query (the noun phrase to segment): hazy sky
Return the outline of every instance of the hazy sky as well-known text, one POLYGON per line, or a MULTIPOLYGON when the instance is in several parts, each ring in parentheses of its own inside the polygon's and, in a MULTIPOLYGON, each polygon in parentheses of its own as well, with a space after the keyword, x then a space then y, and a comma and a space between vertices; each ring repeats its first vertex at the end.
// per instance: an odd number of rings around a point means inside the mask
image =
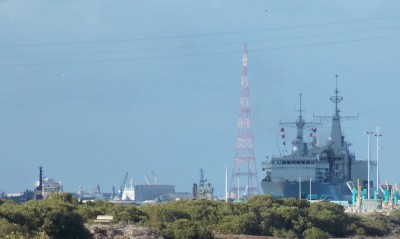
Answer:
MULTIPOLYGON (((313 114, 332 116, 334 106, 329 99, 335 89, 335 75, 339 74, 338 86, 344 101, 339 105, 343 116, 360 115, 359 119, 342 122, 343 131, 358 159, 367 159, 367 137, 364 132, 380 124, 382 129, 380 160, 382 179, 394 183, 399 182, 399 128, 400 25, 400 1, 345 0, 291 1, 286 0, 266 1, 190 1, 186 0, 144 1, 64 0, 60 1, 2 0, 0 6, 0 191, 15 192, 33 188, 38 176, 38 166, 43 165, 45 175, 63 182, 65 191, 76 192, 81 186, 88 191, 98 183, 103 191, 110 192, 113 185, 119 187, 126 171, 137 184, 145 183, 144 173, 156 172, 158 183, 176 185, 176 190, 190 192, 192 183, 199 181, 200 168, 204 168, 206 177, 215 187, 217 196, 224 193, 225 165, 232 169, 235 152, 237 119, 239 112, 240 85, 243 42, 247 42, 251 109, 258 176, 260 181, 264 176, 260 164, 266 156, 277 155, 280 142, 279 120, 289 121, 297 119, 299 104, 299 93, 303 93, 304 118, 311 121, 313 114)), ((326 121, 318 130, 321 143, 325 141, 330 131, 330 122, 326 121)), ((372 160, 376 158, 376 139, 372 137, 372 160)), ((286 137, 290 143, 296 132, 287 129, 286 137)))

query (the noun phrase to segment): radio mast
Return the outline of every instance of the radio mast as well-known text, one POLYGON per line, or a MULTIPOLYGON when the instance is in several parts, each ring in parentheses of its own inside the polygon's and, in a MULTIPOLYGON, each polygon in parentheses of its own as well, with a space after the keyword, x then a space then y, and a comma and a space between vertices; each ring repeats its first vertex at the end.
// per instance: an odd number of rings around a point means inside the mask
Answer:
POLYGON ((230 188, 230 197, 237 200, 255 195, 260 193, 259 188, 259 182, 257 177, 257 173, 255 161, 252 130, 250 115, 249 88, 247 71, 248 71, 247 65, 248 61, 247 56, 247 44, 245 43, 243 47, 243 51, 241 87, 240 110, 238 120, 238 127, 236 145, 236 151, 232 173, 230 188))

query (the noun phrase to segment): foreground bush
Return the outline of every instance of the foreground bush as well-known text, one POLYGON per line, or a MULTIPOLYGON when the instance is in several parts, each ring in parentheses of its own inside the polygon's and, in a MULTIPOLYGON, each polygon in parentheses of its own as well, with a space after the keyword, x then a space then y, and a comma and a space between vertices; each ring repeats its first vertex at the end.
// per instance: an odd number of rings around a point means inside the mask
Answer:
POLYGON ((77 212, 81 215, 85 222, 92 223, 96 219, 98 215, 113 215, 113 222, 119 222, 127 224, 133 224, 138 223, 142 224, 147 221, 148 218, 146 214, 137 207, 133 205, 126 205, 114 204, 107 201, 93 201, 95 202, 90 202, 83 204, 77 205, 77 212))
POLYGON ((7 237, 1 237, 4 238, 61 238, 83 238, 81 239, 91 238, 91 234, 84 228, 84 221, 80 215, 75 211, 78 202, 69 194, 54 194, 45 200, 32 200, 20 205, 10 202, 3 203, 0 207, 0 219, 1 217, 0 235, 7 235, 7 237))
POLYGON ((325 232, 317 228, 313 227, 312 228, 306 229, 302 234, 304 239, 329 239, 329 235, 325 232))
POLYGON ((255 196, 244 202, 239 203, 207 201, 208 200, 176 201, 162 204, 141 206, 111 204, 110 202, 98 201, 81 204, 69 194, 53 194, 48 200, 32 201, 18 205, 12 202, 0 200, 0 238, 18 239, 23 238, 46 239, 80 238, 84 239, 93 237, 84 227, 84 223, 93 223, 98 215, 112 215, 114 219, 112 223, 137 224, 148 226, 156 230, 159 235, 167 239, 172 238, 213 238, 213 233, 226 234, 242 234, 307 239, 317 238, 361 236, 385 236, 391 233, 400 233, 400 211, 394 211, 388 216, 377 214, 366 216, 345 213, 343 207, 334 203, 322 202, 310 203, 304 200, 290 199, 279 199, 264 195, 255 196))

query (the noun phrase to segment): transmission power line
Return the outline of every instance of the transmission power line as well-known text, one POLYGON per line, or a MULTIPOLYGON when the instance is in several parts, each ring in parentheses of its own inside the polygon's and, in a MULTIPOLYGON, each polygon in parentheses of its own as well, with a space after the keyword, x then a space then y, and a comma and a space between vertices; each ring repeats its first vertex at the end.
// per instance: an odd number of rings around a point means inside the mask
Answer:
POLYGON ((228 35, 248 33, 270 31, 275 31, 307 28, 323 26, 335 25, 352 23, 374 21, 396 18, 400 18, 400 15, 395 15, 391 16, 386 16, 382 17, 368 18, 348 20, 320 23, 312 24, 298 25, 278 27, 264 28, 248 30, 232 31, 222 32, 193 34, 183 35, 160 36, 150 37, 143 37, 127 39, 102 40, 84 41, 59 42, 37 43, 28 43, 14 44, 0 45, 0 48, 23 47, 40 46, 44 46, 46 47, 50 46, 73 45, 99 44, 112 43, 131 42, 138 41, 161 40, 172 39, 187 38, 204 37, 215 36, 228 35))
MULTIPOLYGON (((208 47, 217 46, 222 46, 243 44, 240 42, 224 42, 220 43, 201 44, 189 46, 160 47, 150 48, 131 49, 111 50, 90 51, 86 52, 74 52, 54 53, 42 54, 44 53, 36 54, 7 55, 0 55, 0 58, 20 58, 43 57, 49 57, 68 56, 91 55, 111 54, 124 53, 137 52, 156 51, 160 50, 183 49, 188 49, 208 47)), ((248 40, 247 43, 255 43, 272 42, 290 40, 296 40, 301 39, 321 37, 332 36, 336 36, 348 34, 365 33, 386 30, 399 29, 400 26, 391 26, 393 27, 373 28, 374 29, 360 30, 344 31, 328 33, 303 35, 290 37, 283 37, 266 39, 254 40, 248 40)))
MULTIPOLYGON (((143 60, 166 59, 179 58, 192 57, 213 56, 220 55, 237 54, 239 51, 234 50, 232 51, 225 51, 208 53, 192 54, 171 55, 161 56, 137 57, 132 57, 112 59, 85 60, 81 60, 58 62, 20 63, 10 63, 0 64, 0 67, 5 66, 47 66, 54 65, 71 64, 94 63, 118 62, 137 61, 143 60)), ((359 42, 384 39, 400 37, 400 34, 396 35, 393 35, 377 37, 373 37, 349 40, 335 41, 316 43, 302 44, 285 46, 264 48, 254 49, 250 52, 256 52, 273 50, 288 49, 292 48, 313 47, 319 46, 340 44, 347 43, 359 42)))

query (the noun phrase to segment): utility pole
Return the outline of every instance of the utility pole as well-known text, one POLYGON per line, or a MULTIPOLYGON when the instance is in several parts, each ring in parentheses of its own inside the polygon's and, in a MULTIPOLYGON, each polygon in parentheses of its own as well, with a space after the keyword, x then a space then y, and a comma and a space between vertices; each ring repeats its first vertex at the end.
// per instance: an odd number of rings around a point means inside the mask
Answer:
POLYGON ((301 199, 301 177, 299 177, 299 199, 301 199))
POLYGON ((381 129, 379 125, 377 127, 376 125, 376 130, 375 134, 377 141, 377 150, 376 148, 377 153, 376 158, 377 170, 376 174, 377 173, 376 179, 377 195, 379 195, 379 149, 382 147, 379 144, 379 139, 382 135, 381 133, 381 129))
POLYGON ((374 133, 371 131, 366 131, 365 133, 367 134, 368 142, 368 152, 367 156, 368 172, 368 183, 367 185, 368 189, 367 193, 368 191, 368 199, 370 199, 370 150, 371 152, 370 147, 370 135, 374 133))
POLYGON ((228 168, 227 166, 223 166, 225 167, 225 202, 229 201, 228 200, 228 168))
POLYGON ((311 200, 311 195, 312 191, 311 186, 312 188, 312 180, 310 176, 310 191, 309 195, 310 193, 309 200, 311 200))

